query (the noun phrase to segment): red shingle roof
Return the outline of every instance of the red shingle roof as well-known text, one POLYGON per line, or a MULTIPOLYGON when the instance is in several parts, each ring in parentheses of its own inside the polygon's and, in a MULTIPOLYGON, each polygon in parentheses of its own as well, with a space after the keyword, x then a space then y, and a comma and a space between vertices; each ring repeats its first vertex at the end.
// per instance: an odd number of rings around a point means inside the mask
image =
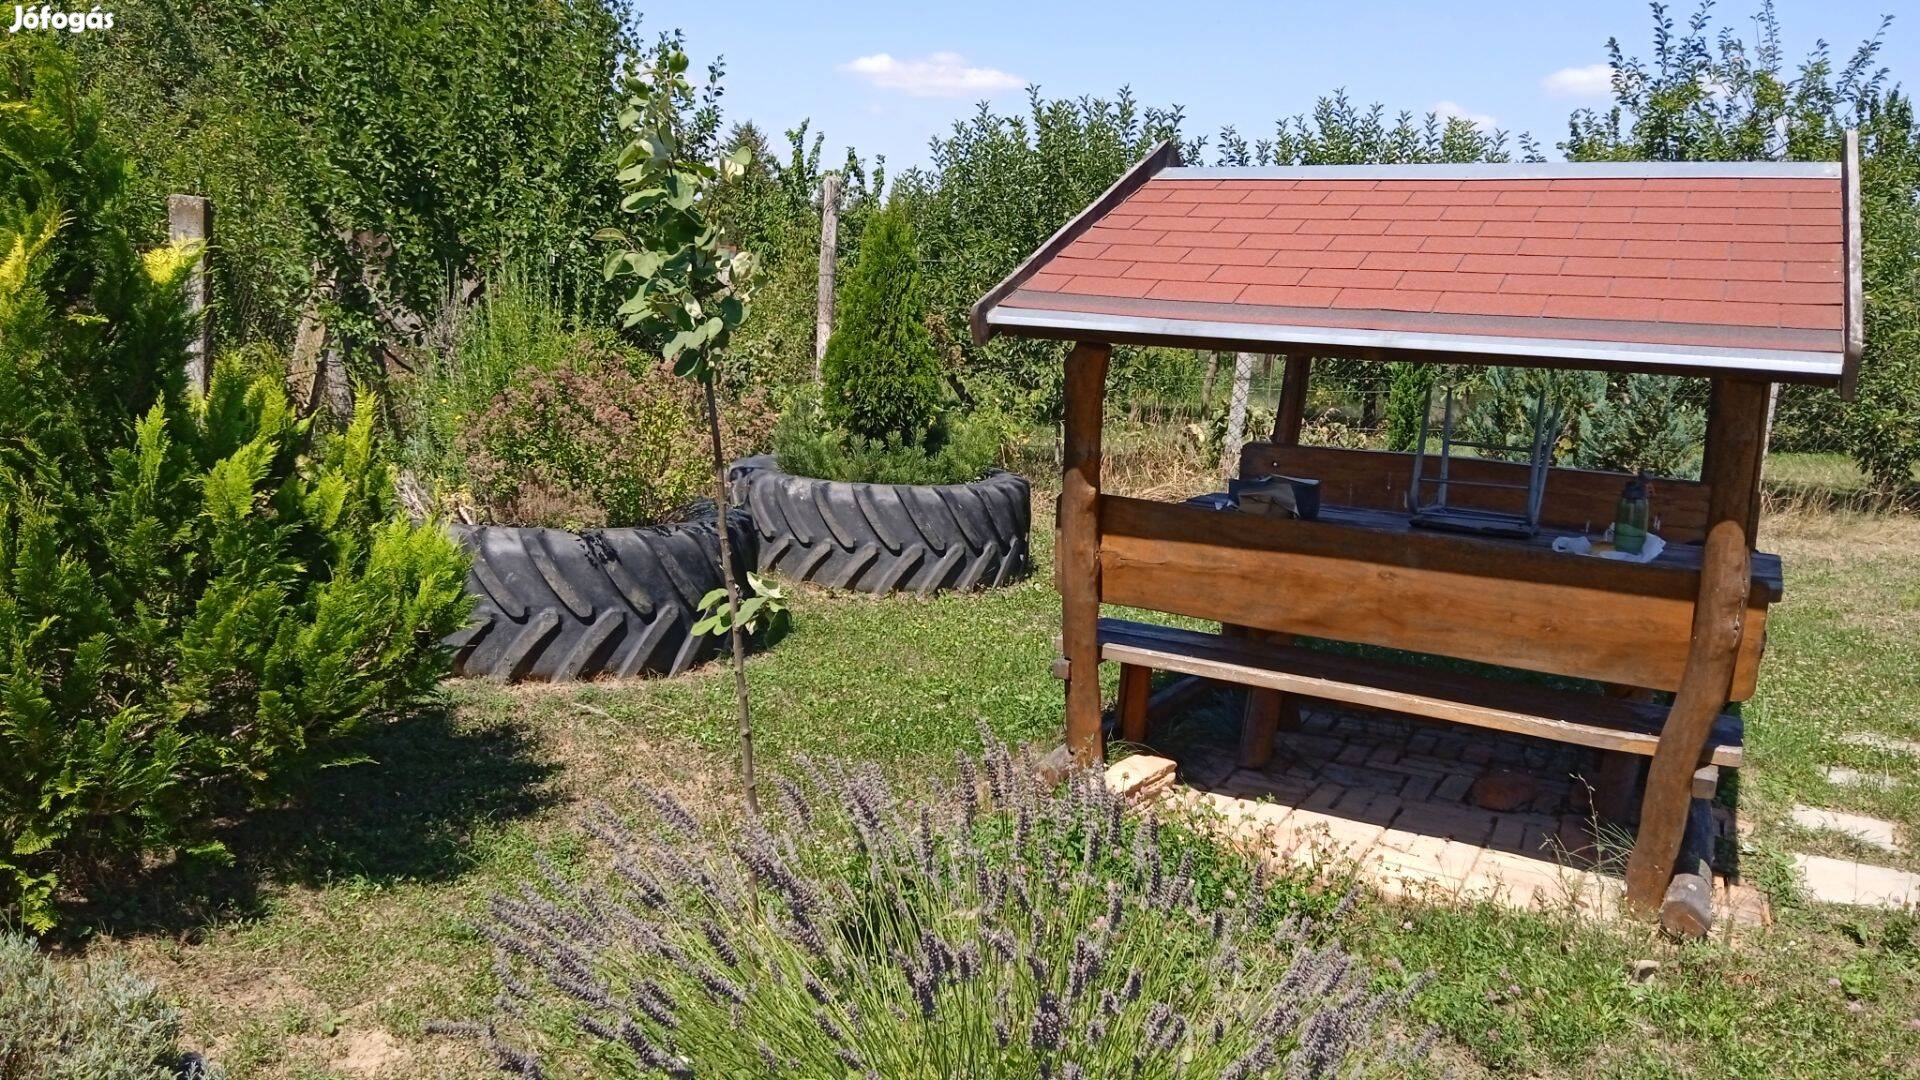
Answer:
POLYGON ((1202 342, 1280 353, 1289 345, 1324 355, 1459 352, 1463 360, 1568 360, 1567 366, 1763 372, 1773 379, 1837 380, 1848 350, 1847 202, 1840 166, 1794 164, 1297 167, 1150 170, 1128 189, 1126 180, 976 309, 977 331, 1176 344, 1202 342))

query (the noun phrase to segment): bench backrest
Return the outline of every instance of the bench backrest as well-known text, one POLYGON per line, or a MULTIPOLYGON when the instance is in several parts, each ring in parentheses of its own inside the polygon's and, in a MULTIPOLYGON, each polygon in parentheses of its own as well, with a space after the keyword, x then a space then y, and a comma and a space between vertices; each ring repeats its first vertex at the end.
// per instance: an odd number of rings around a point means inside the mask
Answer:
MULTIPOLYGON (((1405 510, 1413 469, 1413 454, 1327 447, 1285 446, 1257 440, 1244 446, 1240 460, 1241 477, 1275 474, 1320 479, 1323 499, 1332 503, 1378 509, 1405 510)), ((1542 504, 1542 523, 1550 527, 1601 532, 1612 520, 1627 474, 1556 467, 1550 471, 1542 504)), ((1659 534, 1670 543, 1688 543, 1703 538, 1708 506, 1708 485, 1694 481, 1661 478, 1650 482, 1652 515, 1660 520, 1659 534)), ((1453 458, 1449 476, 1462 480, 1526 484, 1529 469, 1521 464, 1471 458, 1453 458)), ((1449 503, 1462 507, 1511 510, 1519 505, 1521 492, 1459 486, 1449 490, 1449 503)))

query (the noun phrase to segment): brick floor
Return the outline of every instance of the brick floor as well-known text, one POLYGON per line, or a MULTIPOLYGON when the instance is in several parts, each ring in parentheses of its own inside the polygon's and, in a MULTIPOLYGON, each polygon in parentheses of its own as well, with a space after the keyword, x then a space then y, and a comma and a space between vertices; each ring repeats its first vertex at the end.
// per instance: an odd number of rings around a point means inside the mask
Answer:
MULTIPOLYGON (((1272 760, 1261 770, 1238 768, 1238 694, 1218 693, 1193 706, 1198 719, 1174 717, 1155 726, 1179 733, 1156 750, 1178 761, 1180 785, 1173 799, 1219 812, 1232 828, 1267 845, 1276 857, 1305 861, 1346 860, 1371 883, 1391 895, 1448 899, 1491 897, 1518 906, 1574 907, 1599 913, 1618 910, 1626 852, 1594 839, 1583 775, 1591 771, 1591 751, 1512 735, 1357 710, 1306 708, 1299 731, 1276 733, 1272 760), (1482 774, 1501 769, 1527 774, 1535 788, 1518 810, 1490 811, 1471 803, 1468 790, 1482 774)), ((1736 881, 1716 881, 1721 911, 1741 923, 1767 919, 1765 899, 1736 881)))

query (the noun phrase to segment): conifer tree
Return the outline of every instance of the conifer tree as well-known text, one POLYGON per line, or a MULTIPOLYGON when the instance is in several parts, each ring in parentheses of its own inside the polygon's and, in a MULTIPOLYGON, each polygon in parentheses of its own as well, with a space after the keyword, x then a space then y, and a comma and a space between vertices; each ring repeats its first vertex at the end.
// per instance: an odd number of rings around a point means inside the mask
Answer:
POLYGON ((127 166, 100 134, 98 101, 78 94, 64 53, 28 38, 0 42, 0 921, 50 928, 62 885, 136 865, 142 856, 218 850, 207 829, 216 815, 287 796, 311 770, 357 758, 344 739, 429 695, 447 662, 439 641, 465 621, 464 556, 435 528, 396 518, 391 475, 378 456, 369 403, 344 433, 315 449, 277 381, 220 364, 205 398, 184 391, 185 318, 181 284, 196 252, 178 245, 138 254, 119 193, 127 166))
POLYGON ((839 317, 823 362, 823 404, 827 421, 852 435, 877 442, 924 447, 936 431, 944 399, 940 359, 928 330, 920 270, 906 211, 897 202, 874 216, 862 237, 860 256, 838 300, 839 317))

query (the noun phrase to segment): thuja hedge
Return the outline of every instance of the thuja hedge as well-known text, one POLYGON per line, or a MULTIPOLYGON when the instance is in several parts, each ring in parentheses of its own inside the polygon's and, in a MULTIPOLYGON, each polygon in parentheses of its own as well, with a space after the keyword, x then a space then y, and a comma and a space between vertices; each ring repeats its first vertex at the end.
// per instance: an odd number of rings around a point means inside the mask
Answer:
POLYGON ((180 247, 137 253, 126 223, 145 208, 127 206, 125 160, 101 134, 98 103, 76 92, 70 66, 53 47, 18 39, 0 46, 0 920, 51 927, 60 890, 135 868, 143 857, 219 852, 207 828, 216 814, 285 797, 310 770, 352 758, 349 736, 429 694, 446 661, 436 642, 464 621, 463 557, 443 535, 395 517, 390 474, 375 452, 372 408, 317 447, 276 381, 222 365, 204 397, 183 387, 186 329, 180 286, 196 252, 180 247))

